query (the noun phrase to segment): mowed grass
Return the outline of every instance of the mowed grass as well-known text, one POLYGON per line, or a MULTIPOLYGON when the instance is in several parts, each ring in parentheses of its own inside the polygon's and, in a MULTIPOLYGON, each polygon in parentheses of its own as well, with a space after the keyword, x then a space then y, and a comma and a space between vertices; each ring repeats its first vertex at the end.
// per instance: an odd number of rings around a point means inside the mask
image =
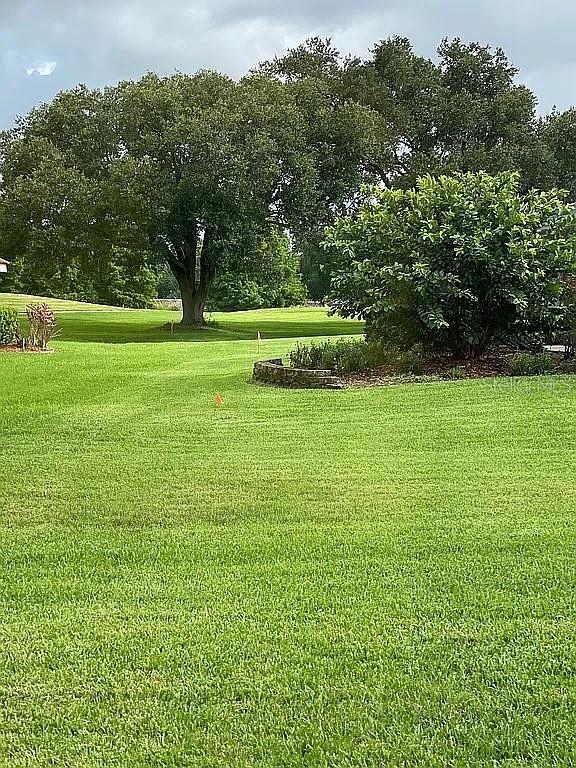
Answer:
POLYGON ((242 339, 256 339, 258 331, 263 338, 293 338, 305 336, 333 336, 362 333, 363 324, 359 322, 347 321, 337 317, 329 317, 325 309, 311 308, 270 309, 228 313, 213 312, 207 315, 208 321, 214 324, 201 329, 181 327, 179 324, 181 313, 162 310, 128 310, 104 313, 80 312, 60 315, 58 321, 64 338, 71 340, 111 343, 199 341, 218 341, 242 339))
MULTIPOLYGON (((0 293, 0 307, 11 307, 15 309, 19 312, 24 312, 27 306, 32 303, 47 302, 52 309, 59 312, 100 311, 110 311, 112 308, 105 305, 51 298, 26 294, 4 293, 0 293)), ((119 308, 113 308, 118 311, 124 311, 119 308)))
MULTIPOLYGON (((233 341, 199 336, 156 343, 88 343, 90 324, 65 320, 55 356, 0 355, 1 504, 0 766, 204 766, 570 766, 576 757, 576 519, 575 378, 458 382, 336 392, 278 390, 249 384, 250 368, 258 353, 252 332, 265 320, 269 324, 261 355, 284 355, 295 344, 290 335, 359 330, 314 310, 295 311, 221 318, 221 333, 235 332, 233 341), (215 406, 215 392, 223 394, 224 406, 215 406)), ((120 342, 120 319, 111 312, 109 341, 120 342)), ((142 323, 157 332, 156 313, 144 313, 142 323)), ((127 313, 124 340, 139 336, 127 313)), ((105 324, 94 335, 104 341, 105 324)))
MULTIPOLYGON (((256 339, 258 331, 264 338, 340 335, 361 333, 363 326, 361 322, 346 321, 334 316, 330 317, 324 309, 312 307, 304 308, 270 309, 228 313, 215 312, 206 314, 210 324, 204 329, 192 329, 179 326, 181 313, 167 310, 133 310, 41 297, 5 293, 0 295, 0 306, 11 306, 23 314, 27 305, 36 302, 46 302, 57 314, 60 338, 68 340, 110 343, 200 341, 218 341, 236 339, 256 339)), ((25 333, 26 321, 22 316, 22 328, 25 333)))

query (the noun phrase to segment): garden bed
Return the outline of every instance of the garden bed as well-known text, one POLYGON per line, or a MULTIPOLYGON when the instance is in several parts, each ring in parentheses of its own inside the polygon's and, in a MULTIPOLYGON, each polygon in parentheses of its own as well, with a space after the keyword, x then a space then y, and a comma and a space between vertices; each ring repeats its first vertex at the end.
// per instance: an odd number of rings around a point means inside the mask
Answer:
MULTIPOLYGON (((451 357, 431 358, 423 361, 421 374, 408 373, 401 374, 394 370, 393 366, 382 366, 370 371, 346 374, 341 376, 343 383, 348 387, 365 387, 390 386, 411 383, 418 383, 504 377, 513 378, 522 375, 511 371, 510 365, 515 353, 511 353, 477 359, 460 359, 451 357)), ((551 352, 547 354, 554 366, 546 375, 576 374, 576 362, 569 366, 561 352, 551 352)))
POLYGON ((19 345, 0 345, 0 352, 13 353, 50 354, 54 353, 56 351, 52 348, 42 348, 29 346, 23 347, 19 345))
MULTIPOLYGON (((337 374, 332 370, 301 369, 284 366, 281 360, 261 361, 255 364, 253 377, 255 381, 281 387, 300 388, 328 388, 333 389, 395 386, 405 384, 468 380, 487 378, 515 378, 521 375, 533 376, 538 374, 520 374, 510 371, 510 362, 515 355, 508 354, 477 359, 433 358, 424 361, 421 373, 400 373, 390 365, 384 365, 369 371, 337 374)), ((553 360, 554 366, 546 375, 555 375, 576 374, 576 362, 567 368, 562 353, 550 353, 546 356, 553 360)))
POLYGON ((345 339, 341 338, 333 341, 329 339, 322 342, 298 343, 289 355, 290 367, 284 368, 280 359, 257 364, 263 367, 262 371, 255 370, 255 377, 275 384, 309 386, 311 377, 317 376, 322 381, 336 380, 339 387, 361 387, 384 386, 435 381, 565 374, 576 374, 576 359, 566 359, 564 347, 547 347, 539 353, 511 351, 509 347, 493 347, 491 354, 478 358, 463 358, 445 354, 425 354, 421 347, 414 347, 405 351, 362 339, 345 339))

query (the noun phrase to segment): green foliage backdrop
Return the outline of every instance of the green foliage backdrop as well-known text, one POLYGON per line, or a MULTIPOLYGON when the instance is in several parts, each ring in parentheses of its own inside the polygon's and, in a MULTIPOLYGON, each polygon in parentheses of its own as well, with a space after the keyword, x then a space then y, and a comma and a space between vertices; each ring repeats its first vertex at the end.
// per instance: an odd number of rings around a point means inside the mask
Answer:
POLYGON ((456 177, 420 178, 414 191, 370 189, 358 215, 342 219, 327 231, 327 243, 339 265, 332 285, 331 306, 345 317, 364 317, 369 333, 409 346, 416 343, 464 357, 479 357, 495 342, 528 341, 563 326, 568 312, 563 278, 573 270, 576 262, 576 219, 563 194, 555 191, 521 193, 519 175, 505 172, 496 176, 470 173, 456 177))

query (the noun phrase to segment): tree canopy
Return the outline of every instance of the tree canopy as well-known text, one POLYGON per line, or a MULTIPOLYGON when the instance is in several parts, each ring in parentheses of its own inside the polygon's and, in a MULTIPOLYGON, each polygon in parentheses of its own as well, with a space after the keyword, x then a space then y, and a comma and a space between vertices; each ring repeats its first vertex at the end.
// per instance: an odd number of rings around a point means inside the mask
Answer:
MULTIPOLYGON (((357 142, 351 164, 342 178, 355 183, 356 194, 363 182, 377 181, 387 187, 410 188, 419 176, 483 170, 491 172, 532 168, 535 162, 541 170, 540 139, 537 135, 535 112, 536 99, 528 88, 516 83, 517 69, 511 65, 502 49, 454 40, 444 40, 438 48, 438 61, 433 61, 415 54, 409 39, 395 36, 375 44, 368 59, 344 57, 329 43, 315 38, 263 66, 265 71, 287 83, 303 102, 312 106, 312 121, 323 118, 323 111, 306 95, 320 91, 329 95, 333 102, 345 104, 349 110, 364 108, 364 122, 359 134, 365 137, 360 150, 357 142)), ((315 298, 325 293, 329 285, 330 271, 319 245, 323 237, 323 228, 334 216, 351 212, 360 198, 356 195, 341 195, 342 206, 336 211, 328 193, 325 215, 317 215, 317 228, 309 227, 300 239, 307 279, 315 298)), ((337 149, 340 162, 346 162, 349 136, 325 139, 337 149)), ((334 168, 327 164, 324 176, 328 188, 334 176, 334 168)), ((314 135, 324 141, 323 133, 316 129, 314 135)))
POLYGON ((171 270, 183 298, 183 323, 202 323, 212 285, 247 280, 255 258, 268 258, 261 245, 274 230, 287 232, 302 258, 302 268, 313 299, 327 292, 331 272, 321 245, 325 229, 338 217, 355 214, 362 201, 361 188, 364 183, 409 190, 421 175, 440 176, 464 172, 517 170, 522 188, 563 186, 576 199, 576 122, 573 111, 536 119, 534 94, 516 81, 518 72, 501 49, 455 39, 442 41, 435 61, 416 55, 408 39, 396 37, 378 42, 366 59, 342 55, 329 41, 315 38, 266 63, 238 81, 212 71, 161 77, 152 73, 99 91, 80 86, 35 109, 0 138, 0 254, 13 262, 6 286, 39 293, 138 306, 150 301, 163 265, 171 270))
POLYGON ((59 95, 52 103, 35 110, 3 139, 2 250, 18 254, 13 281, 26 279, 49 294, 57 284, 67 292, 80 283, 99 292, 113 274, 123 272, 134 284, 156 261, 166 261, 178 282, 183 302, 183 323, 202 323, 209 290, 218 272, 229 272, 229 265, 248 263, 273 226, 289 227, 294 232, 307 232, 312 221, 328 222, 330 210, 352 195, 358 179, 355 170, 362 137, 358 116, 370 111, 347 103, 333 104, 322 86, 310 91, 308 100, 275 78, 257 72, 237 82, 215 72, 201 72, 193 76, 178 74, 164 79, 150 73, 137 82, 125 82, 99 93, 82 88, 59 95), (349 158, 345 163, 340 155, 344 148, 349 158), (328 131, 337 138, 317 134, 328 131))

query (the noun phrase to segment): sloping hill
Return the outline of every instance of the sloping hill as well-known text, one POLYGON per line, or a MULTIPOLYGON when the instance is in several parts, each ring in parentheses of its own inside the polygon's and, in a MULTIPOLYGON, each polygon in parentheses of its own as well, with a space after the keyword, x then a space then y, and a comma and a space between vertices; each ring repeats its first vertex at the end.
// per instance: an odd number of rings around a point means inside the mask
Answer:
POLYGON ((46 302, 51 308, 60 312, 65 311, 108 311, 112 310, 117 311, 129 311, 122 308, 82 302, 23 294, 4 293, 0 293, 0 307, 10 306, 15 308, 20 312, 24 312, 27 305, 31 303, 46 302))

